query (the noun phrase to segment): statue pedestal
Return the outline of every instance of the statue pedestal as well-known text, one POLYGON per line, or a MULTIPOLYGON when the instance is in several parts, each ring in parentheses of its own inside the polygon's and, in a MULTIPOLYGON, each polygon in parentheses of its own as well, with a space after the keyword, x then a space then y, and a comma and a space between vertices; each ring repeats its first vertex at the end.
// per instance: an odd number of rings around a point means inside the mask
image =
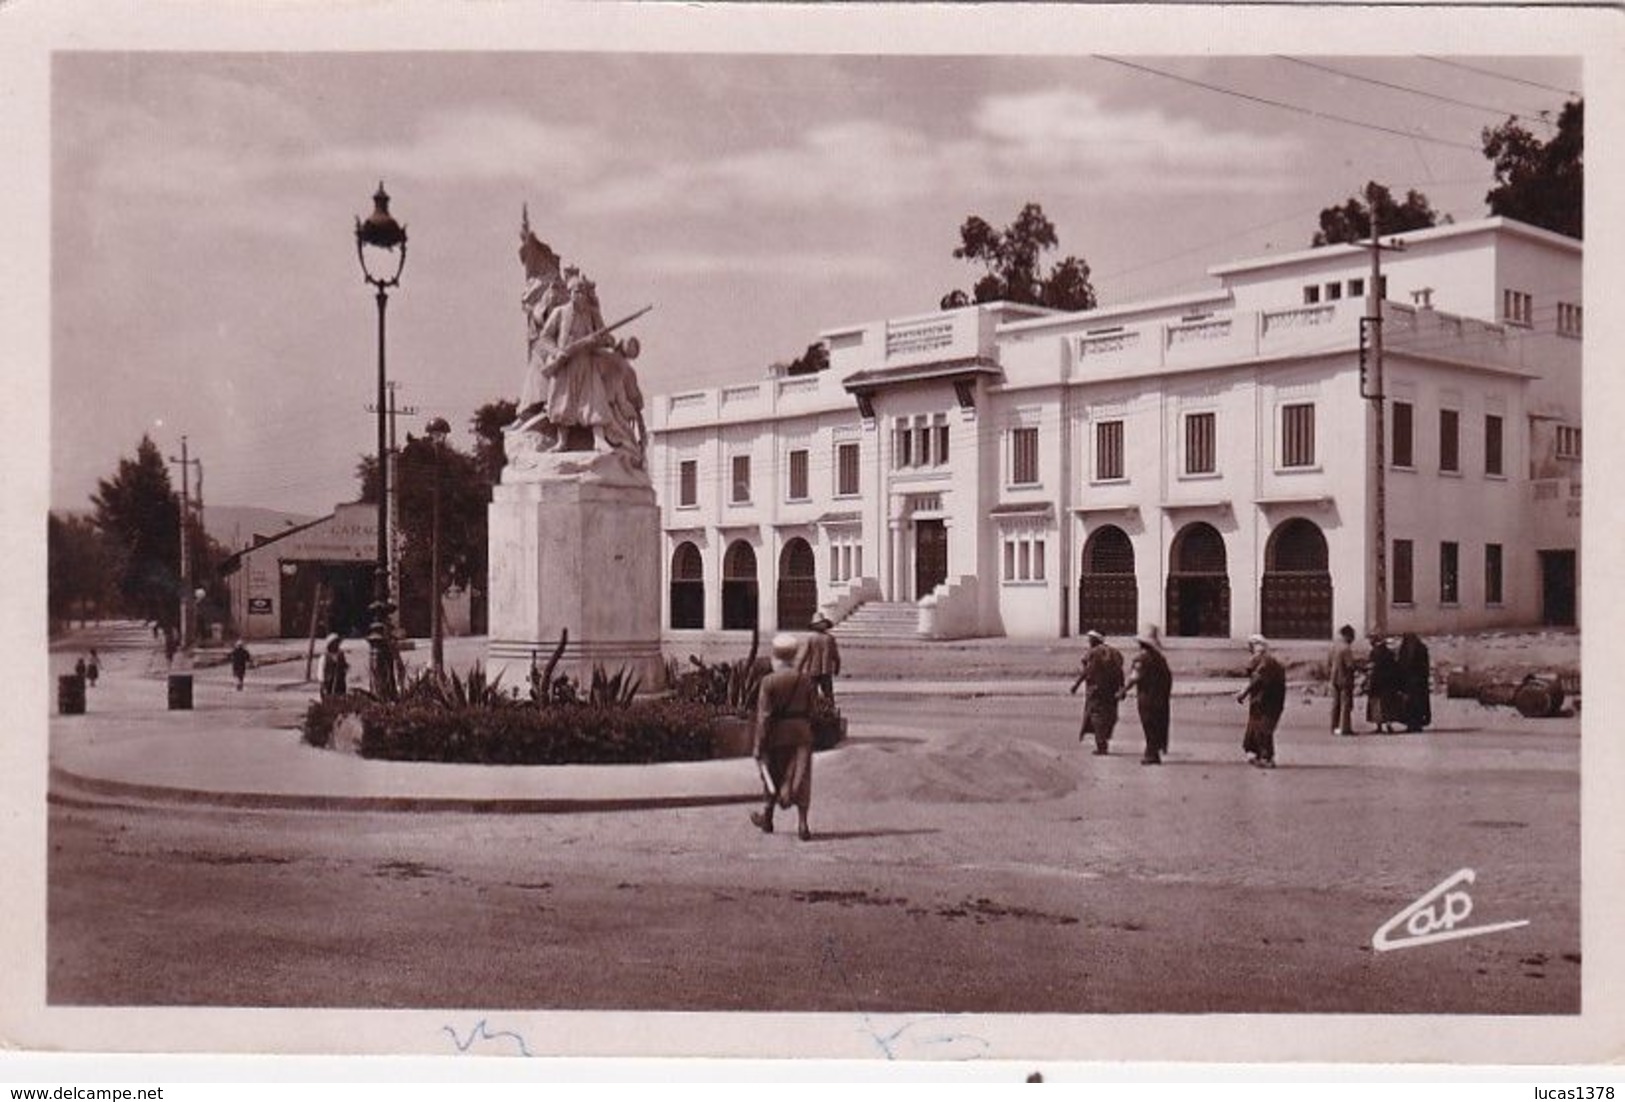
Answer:
POLYGON ((625 477, 618 467, 606 467, 604 453, 530 455, 507 469, 489 507, 489 612, 488 675, 502 674, 504 686, 526 690, 531 662, 544 666, 567 630, 568 644, 556 672, 569 675, 587 687, 596 664, 612 675, 625 666, 649 689, 664 685, 664 663, 660 645, 660 536, 658 507, 647 477, 625 477))

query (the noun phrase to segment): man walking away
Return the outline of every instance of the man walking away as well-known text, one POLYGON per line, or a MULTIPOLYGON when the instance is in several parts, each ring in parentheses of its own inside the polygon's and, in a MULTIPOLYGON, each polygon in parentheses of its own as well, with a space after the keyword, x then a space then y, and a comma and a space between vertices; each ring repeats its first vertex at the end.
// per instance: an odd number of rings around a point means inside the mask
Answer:
POLYGON ((815 688, 830 704, 834 705, 833 678, 840 673, 841 661, 837 642, 830 632, 832 621, 819 614, 810 622, 811 634, 806 637, 798 665, 799 670, 810 678, 815 688))
POLYGON ((1338 637, 1331 646, 1328 661, 1330 686, 1332 690, 1332 731, 1334 735, 1348 736, 1354 734, 1352 727, 1352 714, 1356 680, 1356 663, 1352 646, 1356 634, 1353 627, 1346 624, 1339 629, 1338 637))
POLYGON ((99 655, 95 648, 90 648, 89 658, 85 673, 88 683, 92 689, 96 686, 101 666, 99 655))
POLYGON ((1094 629, 1085 633, 1090 647, 1081 661, 1081 671, 1070 690, 1074 695, 1081 684, 1086 686, 1084 716, 1079 735, 1080 742, 1092 733, 1095 741, 1094 755, 1101 756, 1109 753, 1109 742, 1118 717, 1118 699, 1123 686, 1123 662, 1121 654, 1105 642, 1103 635, 1094 629))
POLYGON ((1159 764, 1168 749, 1172 681, 1171 670, 1161 650, 1160 633, 1156 625, 1147 625, 1136 639, 1140 649, 1133 662, 1129 676, 1119 695, 1120 699, 1127 696, 1130 689, 1135 689, 1137 708, 1146 743, 1142 764, 1159 764))
POLYGON ((1404 709, 1402 719, 1408 732, 1420 731, 1431 724, 1431 666, 1428 648, 1416 634, 1407 632, 1402 637, 1396 658, 1404 709))
POLYGON ((242 640, 238 638, 229 656, 230 666, 236 682, 236 689, 240 692, 243 688, 245 676, 251 661, 251 657, 242 640))
POLYGON ((1235 697, 1238 703, 1249 702, 1249 713, 1243 746, 1250 762, 1259 768, 1275 768, 1274 732, 1284 709, 1286 690, 1285 668, 1268 650, 1268 641, 1260 634, 1249 636, 1248 646, 1253 656, 1249 669, 1249 684, 1235 697))
POLYGON ((810 719, 814 693, 811 680, 796 667, 797 638, 787 633, 775 636, 771 645, 775 669, 763 678, 758 697, 754 736, 754 756, 765 773, 765 807, 749 816, 752 823, 765 833, 773 833, 775 805, 787 809, 794 804, 798 812, 798 836, 802 842, 812 839, 807 819, 810 807, 813 734, 810 719))

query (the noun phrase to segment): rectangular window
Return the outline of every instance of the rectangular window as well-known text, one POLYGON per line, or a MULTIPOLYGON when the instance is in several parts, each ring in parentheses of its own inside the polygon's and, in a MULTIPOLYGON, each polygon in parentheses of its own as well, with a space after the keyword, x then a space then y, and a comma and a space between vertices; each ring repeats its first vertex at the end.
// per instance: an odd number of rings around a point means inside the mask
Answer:
POLYGON ((832 535, 830 543, 830 581, 835 582, 846 582, 861 575, 862 567, 862 559, 861 536, 855 529, 832 535))
POLYGON ((1440 604, 1451 605, 1459 604, 1459 545, 1455 542, 1446 541, 1440 543, 1440 604))
POLYGON ((1414 467, 1413 433, 1413 407, 1411 403, 1395 401, 1393 406, 1391 451, 1393 467, 1410 468, 1414 467))
POLYGON ((1488 476, 1504 476, 1503 437, 1503 417, 1491 414, 1485 416, 1485 471, 1488 476))
POLYGON ((1576 460, 1581 459, 1581 429, 1577 427, 1560 425, 1556 427, 1556 455, 1557 459, 1576 460))
POLYGON ((809 496, 809 452, 804 449, 791 450, 788 457, 788 472, 789 478, 788 499, 792 501, 806 500, 809 496))
POLYGON ((1011 485, 1030 485, 1038 483, 1038 427, 1018 427, 1013 430, 1011 436, 1011 485))
POLYGON ((1320 300, 1320 289, 1318 285, 1308 285, 1303 288, 1303 304, 1308 305, 1317 304, 1320 300))
POLYGON ((1456 473, 1460 471, 1459 454, 1459 411, 1443 408, 1439 415, 1439 432, 1440 468, 1441 472, 1456 473))
POLYGON ((1581 306, 1573 304, 1560 302, 1557 306, 1557 331, 1559 335, 1578 338, 1583 336, 1583 315, 1581 306))
POLYGON ((751 499, 751 486, 750 457, 746 455, 732 456, 731 465, 732 483, 731 502, 737 504, 748 503, 751 499))
POLYGON ((1347 293, 1350 298, 1364 297, 1365 292, 1365 279, 1357 278, 1347 280, 1347 293))
POLYGON ((860 492, 859 477, 859 443, 841 443, 836 446, 836 458, 837 478, 836 493, 840 496, 855 496, 860 492))
POLYGON ((1409 605, 1414 603, 1413 570, 1413 542, 1407 539, 1395 539, 1393 543, 1392 564, 1391 597, 1392 603, 1396 605, 1409 605))
POLYGON ((938 465, 946 465, 949 458, 949 427, 946 414, 937 414, 934 419, 934 424, 935 447, 934 452, 935 460, 938 465))
POLYGON ((1312 467, 1315 463, 1315 406, 1311 403, 1286 405, 1281 407, 1282 421, 1282 447, 1281 466, 1286 467, 1312 467))
POLYGON ((1503 549, 1501 544, 1487 544, 1485 548, 1485 600, 1487 605, 1501 605, 1503 601, 1503 549))
POLYGON ((1011 533, 1003 537, 1003 564, 1002 581, 1007 583, 1022 582, 1040 582, 1046 579, 1046 542, 1043 537, 1025 533, 1011 533))
POLYGON ((682 460, 679 464, 679 506, 694 506, 698 504, 697 497, 698 465, 696 460, 682 460))
POLYGON ((1326 284, 1324 290, 1324 296, 1327 301, 1333 301, 1342 298, 1342 286, 1340 282, 1334 281, 1326 284))
POLYGON ((1528 326, 1532 324, 1532 295, 1528 293, 1509 289, 1503 289, 1503 321, 1510 324, 1528 326))
POLYGON ((895 435, 894 469, 900 469, 912 466, 913 438, 911 427, 906 420, 898 419, 895 435))
POLYGON ((1119 420, 1097 422, 1096 430, 1095 478, 1100 481, 1119 480, 1124 478, 1124 422, 1119 420))
POLYGON ((916 417, 914 429, 915 440, 914 457, 917 466, 932 466, 932 442, 931 433, 924 417, 916 417))
POLYGON ((1185 439, 1186 451, 1184 470, 1186 474, 1212 473, 1216 471, 1216 414, 1208 412, 1187 414, 1185 419, 1186 427, 1185 439))

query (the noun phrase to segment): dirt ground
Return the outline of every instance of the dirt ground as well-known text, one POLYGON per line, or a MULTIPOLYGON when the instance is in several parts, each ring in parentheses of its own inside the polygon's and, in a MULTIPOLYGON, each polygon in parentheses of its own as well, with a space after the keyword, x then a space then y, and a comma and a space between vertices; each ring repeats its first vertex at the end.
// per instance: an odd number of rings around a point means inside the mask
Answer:
POLYGON ((1281 769, 1257 771, 1240 760, 1241 709, 1226 697, 1176 701, 1172 756, 1161 768, 1137 764, 1138 723, 1126 717, 1112 757, 1089 757, 1076 744, 1077 700, 1065 696, 1017 699, 968 693, 946 697, 854 696, 846 703, 855 737, 817 761, 813 843, 751 829, 740 806, 580 815, 365 814, 237 811, 56 801, 49 821, 49 1001, 62 1004, 877 1012, 1177 1013, 1240 1012, 1567 1014, 1579 1008, 1579 725, 1441 699, 1429 734, 1335 739, 1324 729, 1324 701, 1295 694, 1279 737, 1281 769), (1520 929, 1401 952, 1373 952, 1376 928, 1460 868, 1475 869, 1475 918, 1529 921, 1520 929))

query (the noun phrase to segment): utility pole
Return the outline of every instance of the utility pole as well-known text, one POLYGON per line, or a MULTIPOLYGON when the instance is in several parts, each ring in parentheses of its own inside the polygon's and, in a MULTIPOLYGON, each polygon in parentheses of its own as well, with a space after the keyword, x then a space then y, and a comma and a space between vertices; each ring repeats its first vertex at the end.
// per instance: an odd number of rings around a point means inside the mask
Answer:
MULTIPOLYGON (((389 599, 399 607, 400 592, 399 565, 401 554, 398 506, 399 494, 396 435, 396 419, 398 414, 415 415, 419 410, 414 406, 396 406, 397 381, 389 379, 386 383, 387 404, 383 411, 387 416, 388 440, 386 452, 379 460, 386 465, 388 532, 386 537, 388 588, 389 599)), ((380 408, 375 404, 367 404, 366 411, 377 416, 380 408)))
POLYGON ((189 652, 193 646, 195 605, 191 546, 190 503, 190 474, 193 463, 199 467, 199 492, 201 496, 201 461, 189 458, 187 437, 183 435, 181 458, 169 457, 169 462, 180 464, 182 471, 182 484, 180 526, 181 582, 183 589, 180 611, 180 649, 189 652))
MULTIPOLYGON (((1389 600, 1389 553, 1386 518, 1387 421, 1386 417, 1383 366, 1383 296, 1380 232, 1376 185, 1372 182, 1367 191, 1372 236, 1366 246, 1370 251, 1370 274, 1366 297, 1366 315, 1361 321, 1361 396, 1371 402, 1374 416, 1374 474, 1372 500, 1372 527, 1374 548, 1368 617, 1369 631, 1386 635, 1389 600), (1368 387, 1367 362, 1370 366, 1368 387)), ((1397 250, 1404 246, 1397 242, 1385 247, 1397 250)))

